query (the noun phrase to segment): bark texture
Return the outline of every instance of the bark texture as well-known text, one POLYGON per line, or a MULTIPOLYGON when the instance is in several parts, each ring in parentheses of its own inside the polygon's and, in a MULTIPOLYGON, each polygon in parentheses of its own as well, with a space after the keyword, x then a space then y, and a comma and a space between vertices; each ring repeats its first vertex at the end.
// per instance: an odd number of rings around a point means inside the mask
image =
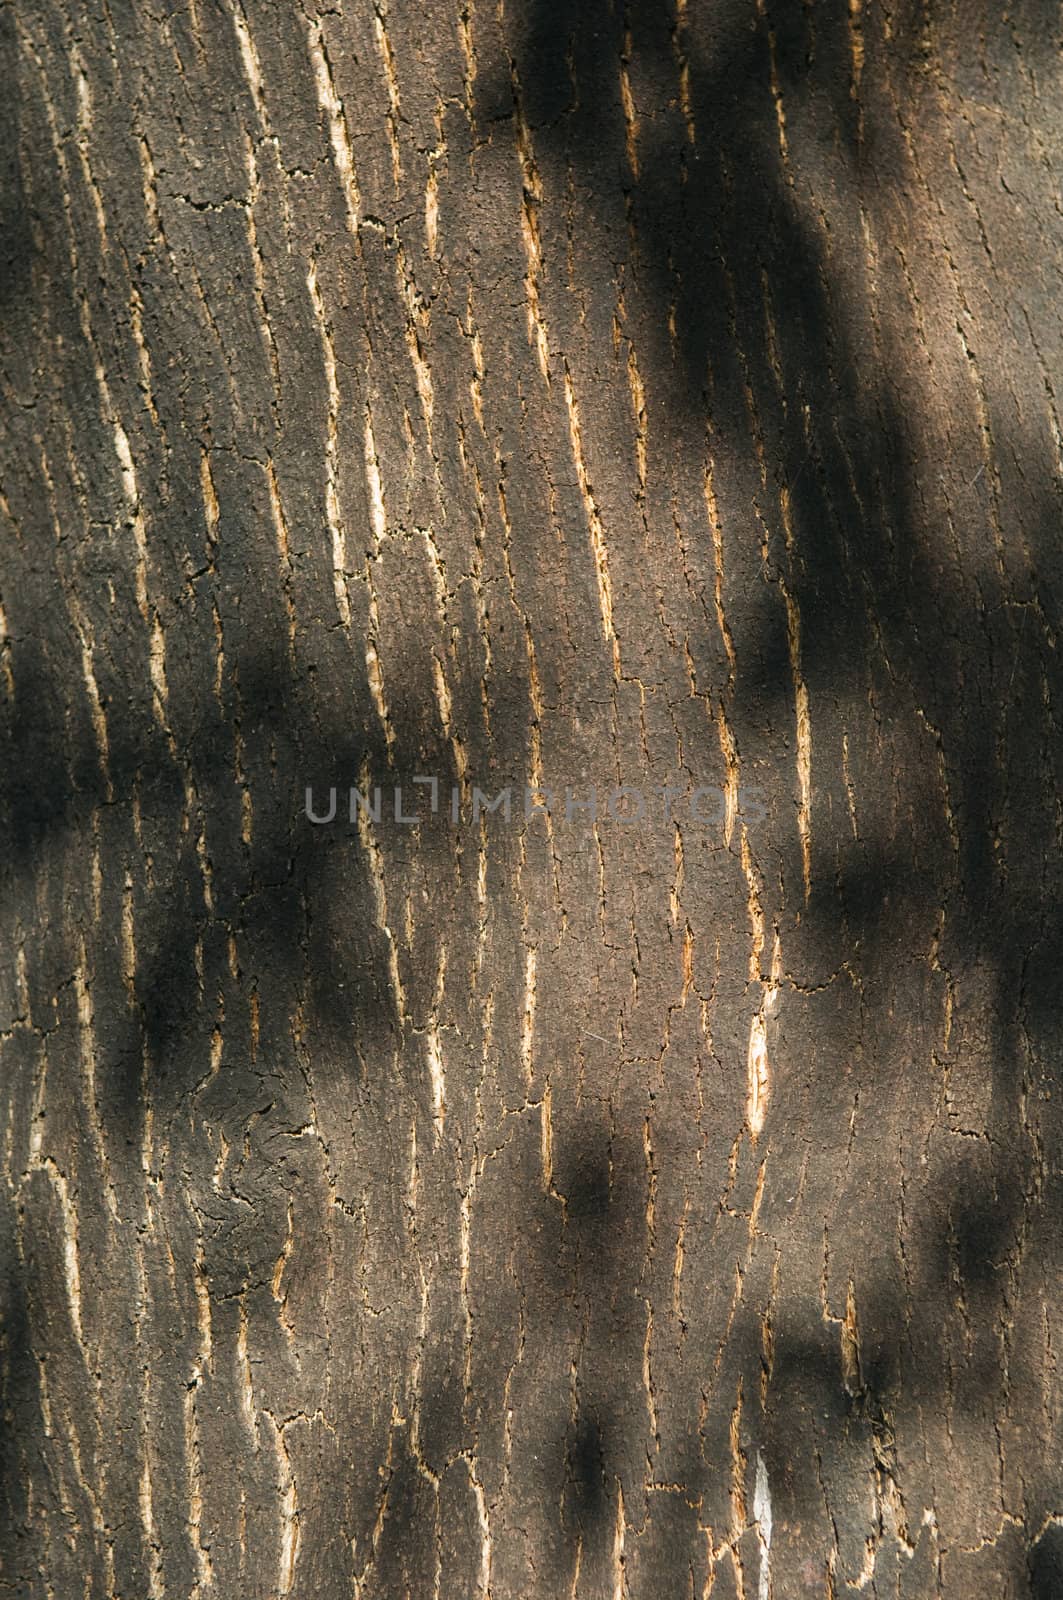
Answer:
POLYGON ((1061 1039, 1063 663, 1060 8, 1037 0, 660 0, 155 0, 3 4, 2 526, 3 968, 0 974, 0 1592, 42 1600, 556 1600, 1057 1599, 1063 1592, 1061 1039), (468 795, 514 785, 598 793, 600 814, 470 814, 468 795), (393 819, 390 785, 436 775, 441 809, 414 826, 393 819), (694 821, 684 794, 699 785, 728 795, 719 824, 694 821), (383 814, 347 822, 346 788, 380 785, 383 814), (638 826, 604 814, 617 784, 648 797, 638 826), (304 788, 341 788, 335 823, 304 816, 304 788))

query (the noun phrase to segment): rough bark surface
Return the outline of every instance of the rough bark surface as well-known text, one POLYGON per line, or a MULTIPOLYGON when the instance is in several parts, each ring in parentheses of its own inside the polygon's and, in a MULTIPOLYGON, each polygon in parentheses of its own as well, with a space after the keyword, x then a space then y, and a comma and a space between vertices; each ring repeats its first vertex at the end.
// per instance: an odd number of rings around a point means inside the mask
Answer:
POLYGON ((0 979, 0 1591, 34 1599, 576 1600, 1057 1599, 1063 1592, 1060 1347, 1062 858, 1060 9, 1053 5, 853 0, 390 0, 96 0, 3 4, 2 542, 3 970, 0 979), (390 787, 435 774, 440 812, 396 822, 390 787), (384 786, 382 817, 347 821, 348 786, 384 786), (335 823, 306 819, 305 786, 341 790, 335 823), (515 814, 471 813, 469 795, 511 784, 515 814), (605 811, 617 784, 648 798, 637 826, 605 811), (719 822, 692 817, 688 789, 725 791, 719 822), (525 785, 556 790, 553 813, 523 817, 525 785))

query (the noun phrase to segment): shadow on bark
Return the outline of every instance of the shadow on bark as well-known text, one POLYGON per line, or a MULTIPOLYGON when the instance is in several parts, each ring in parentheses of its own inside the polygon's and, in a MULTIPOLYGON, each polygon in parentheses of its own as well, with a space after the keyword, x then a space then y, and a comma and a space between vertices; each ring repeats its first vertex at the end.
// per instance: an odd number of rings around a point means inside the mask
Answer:
MULTIPOLYGON (((1036 1322, 1037 1279, 1021 1266, 1033 1238, 1048 1279, 1057 1271, 1063 1200, 1046 1164, 1058 1143, 1060 1009, 1050 953, 1061 948, 1057 742, 1060 488, 1047 437, 996 408, 989 467, 934 460, 890 370, 907 352, 881 344, 860 297, 859 229, 893 177, 897 127, 864 111, 853 89, 852 6, 733 9, 542 0, 509 19, 509 63, 476 83, 482 135, 510 119, 523 128, 546 194, 524 190, 544 232, 544 260, 563 255, 564 236, 546 231, 562 197, 581 219, 581 249, 624 294, 653 381, 651 420, 683 451, 758 452, 749 514, 765 545, 763 586, 740 597, 731 620, 738 675, 726 696, 739 750, 762 746, 794 694, 786 594, 800 619, 800 666, 819 746, 840 752, 846 700, 867 699, 880 731, 854 759, 873 791, 875 762, 896 770, 849 836, 841 784, 831 786, 844 822, 813 829, 809 901, 781 932, 790 970, 858 985, 862 1012, 885 1021, 859 1082, 889 1143, 907 1145, 907 1101, 925 1095, 924 1071, 942 1078, 942 1130, 957 1152, 934 1151, 935 1179, 918 1190, 926 1249, 885 1276, 865 1259, 879 1206, 832 1242, 847 1259, 861 1313, 862 1347, 845 1374, 836 1326, 777 1334, 765 1375, 764 1446, 781 1513, 793 1524, 822 1512, 823 1491, 800 1439, 864 1441, 880 1481, 898 1483, 897 1436, 909 1447, 949 1381, 939 1327, 958 1303, 968 1347, 960 1391, 988 1429, 1010 1392, 1033 1404, 1041 1382, 1028 1353, 1011 1369, 1007 1335, 1019 1295, 1036 1322), (963 1007, 927 1065, 905 1060, 905 1033, 905 975, 926 962, 963 1007), (852 237, 831 232, 842 186, 852 237), (686 137, 676 75, 682 73, 692 137, 686 137), (810 198, 823 192, 822 227, 812 228, 810 198)), ((982 91, 990 105, 1019 67, 1037 72, 1051 62, 1059 9, 1034 1, 1005 18, 978 7, 982 91)), ((931 57, 931 10, 903 7, 893 17, 892 78, 901 124, 943 67, 931 57)), ((772 1159, 786 1161, 837 1101, 830 1036, 811 1041, 810 1121, 787 1130, 781 1108, 767 1138, 772 1159)), ((586 1518, 616 1514, 596 1423, 577 1432, 586 1518)), ((574 1146, 574 1195, 605 1197, 599 1157, 574 1146)), ((1047 1534, 1029 1557, 1034 1595, 1051 1591, 1055 1545, 1047 1534)), ((801 861, 794 833, 776 843, 780 881, 800 885, 801 861)), ((1063 1489, 1052 1467, 1029 1496, 1032 1525, 1063 1489)), ((740 1337, 750 1378, 762 1365, 763 1327, 753 1318, 740 1337)), ((912 238, 884 235, 891 265, 921 247, 914 220, 912 238)), ((693 1492, 728 1465, 706 1456, 685 1480, 693 1492)), ((636 1361, 627 1359, 610 1400, 641 1384, 636 1361)), ((606 1252, 605 1261, 633 1293, 632 1270, 606 1252)), ((1017 1545, 1007 1581, 1022 1583, 1017 1545)))
MULTIPOLYGON (((724 694, 740 751, 777 747, 795 692, 786 593, 801 619, 800 662, 818 747, 841 751, 846 703, 867 700, 876 727, 853 757, 870 798, 851 835, 841 783, 827 779, 842 822, 813 828, 807 905, 789 789, 777 793, 769 858, 790 918, 781 933, 791 972, 851 997, 836 1027, 786 1040, 795 1125, 780 1091, 761 1148, 774 1164, 759 1227, 820 1272, 818 1221, 791 1222, 780 1189, 798 1181, 803 1142, 841 1124, 853 1094, 917 1172, 906 1119, 931 1070, 942 1080, 942 1148, 912 1203, 924 1212, 918 1256, 887 1261, 877 1247, 882 1222, 872 1135, 863 1135, 851 1230, 833 1241, 861 1313, 851 1346, 806 1296, 774 1308, 775 1326, 743 1308, 728 1331, 744 1411, 734 1470, 723 1435, 690 1418, 671 1460, 692 1500, 737 1471, 751 1528, 756 1449, 762 1446, 780 1520, 809 1523, 811 1561, 825 1516, 819 1468, 842 1473, 859 1460, 886 1501, 923 1417, 942 1406, 941 1320, 958 1306, 970 1340, 961 1399, 991 1430, 1005 1350, 1010 1390, 1025 1395, 1036 1381, 1026 1353, 1006 1348, 1023 1249, 1037 1237, 1050 1276, 1063 1210, 1044 1173, 1059 1135, 1037 1097, 1059 1091, 1061 909, 1053 708, 1059 698, 1054 551, 1060 498, 1034 489, 1015 522, 1029 535, 1025 572, 1009 547, 980 563, 925 533, 950 500, 926 506, 936 468, 888 370, 903 352, 871 345, 845 273, 847 244, 814 227, 781 162, 774 74, 801 184, 822 182, 836 213, 841 172, 856 216, 890 147, 851 94, 847 6, 795 7, 764 13, 569 0, 527 5, 510 19, 512 60, 477 80, 479 131, 520 116, 555 193, 569 192, 631 276, 659 411, 677 451, 752 458, 749 547, 764 569, 731 599, 737 673, 724 694), (959 974, 958 1048, 944 1035, 930 1064, 909 1057, 930 1035, 923 1009, 948 991, 959 974), (639 121, 632 171, 619 64, 656 115, 639 121), (900 767, 904 786, 875 790, 875 762, 900 767), (685 72, 693 143, 674 89, 685 72), (905 978, 930 967, 929 996, 905 978)), ((170 727, 146 694, 134 700, 113 663, 97 666, 109 737, 105 763, 87 700, 70 700, 80 661, 73 624, 63 660, 22 638, 17 692, 4 733, 8 885, 20 891, 71 842, 107 860, 109 808, 135 808, 147 872, 101 883, 99 921, 120 941, 126 900, 138 935, 125 980, 117 957, 97 992, 98 1109, 108 1151, 136 1177, 150 1110, 157 1139, 180 1122, 241 1126, 246 1147, 233 1158, 214 1140, 231 1192, 214 1194, 202 1173, 183 1176, 207 1225, 203 1275, 217 1300, 267 1285, 285 1245, 291 1191, 273 1181, 297 1128, 317 1126, 316 1097, 362 1109, 389 1171, 399 1239, 409 1107, 429 1127, 434 1113, 420 1051, 436 978, 432 942, 455 899, 473 839, 383 824, 380 850, 412 864, 439 905, 435 935, 407 946, 396 906, 382 930, 375 863, 348 824, 298 831, 304 786, 384 785, 431 773, 449 786, 458 768, 436 711, 426 661, 411 647, 412 689, 386 737, 357 651, 325 661, 315 679, 291 670, 278 595, 238 632, 220 694, 194 660, 172 664, 174 705, 188 687, 188 725, 170 727), (301 1008, 316 1018, 316 1067, 296 1077, 275 1056, 301 1008), (227 974, 248 1003, 211 1066, 227 974), (369 1078, 367 1057, 391 1062, 389 1081, 369 1078), (346 672, 339 695, 319 684, 346 672)), ((559 1120, 550 1193, 528 1203, 540 1231, 523 1242, 532 1283, 560 1273, 579 1327, 580 1368, 543 1438, 542 1480, 562 1499, 568 1563, 578 1538, 607 1560, 618 1484, 646 1468, 642 1251, 652 1165, 641 1144, 646 1104, 630 1126, 580 1108, 559 1120)), ((466 1472, 445 1444, 464 1399, 449 1370, 428 1383, 416 1442, 402 1424, 375 1569, 384 1594, 432 1592, 434 1551, 406 1536, 434 1519, 426 1472, 466 1472)), ((471 674, 453 690, 452 727, 520 787, 528 774, 527 724, 485 730, 479 681, 471 674)), ((33 1384, 19 1267, 4 1318, 5 1410, 22 1411, 33 1384)), ((78 1016, 70 972, 34 972, 31 1011, 42 1034, 78 1016)), ((1061 1555, 1054 1523, 1024 1555, 1034 1600, 1057 1593, 1061 1555)), ((898 9, 895 58, 911 76, 925 71, 925 13, 898 9)), ((972 470, 962 513, 979 526, 1011 515, 998 487, 972 470)), ((23 1520, 18 1451, 6 1441, 0 1467, 12 1522, 23 1520)), ((1036 42, 1054 11, 1031 0, 1008 25, 1036 42)), ((357 1215, 360 1147, 336 1180, 338 1198, 357 1215)), ((1037 446, 1018 424, 995 447, 1019 463, 1037 446)), ((15 258, 24 216, 16 185, 4 188, 15 258)), ((187 602, 207 640, 207 583, 187 602)), ((498 700, 527 708, 526 685, 500 682, 498 700)), ((98 915, 83 885, 73 911, 90 928, 98 915)), ((659 1204, 685 1178, 661 1165, 659 1204)), ((1061 1486, 1052 1480, 1031 1493, 1047 1510, 1061 1486)), ((734 1271, 722 1245, 709 1278, 734 1271)), ((713 660, 708 625, 693 654, 713 660)), ((709 1236, 731 1201, 700 1220, 709 1236)), ((20 1015, 13 976, 5 1011, 20 1015)), ((991 39, 1003 63, 1007 29, 991 39)))

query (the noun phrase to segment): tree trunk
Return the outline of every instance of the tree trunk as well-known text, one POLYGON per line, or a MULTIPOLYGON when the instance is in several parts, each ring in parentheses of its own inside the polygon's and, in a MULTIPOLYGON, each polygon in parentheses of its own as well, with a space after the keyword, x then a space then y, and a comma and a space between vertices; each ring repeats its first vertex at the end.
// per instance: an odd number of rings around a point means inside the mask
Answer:
POLYGON ((1056 1597, 1063 1593, 1061 1045, 1062 854, 1060 8, 1035 0, 956 6, 852 0, 484 0, 293 5, 283 0, 23 0, 3 6, 2 656, 4 817, 0 1235, 0 1594, 97 1600, 561 1600, 1056 1597))

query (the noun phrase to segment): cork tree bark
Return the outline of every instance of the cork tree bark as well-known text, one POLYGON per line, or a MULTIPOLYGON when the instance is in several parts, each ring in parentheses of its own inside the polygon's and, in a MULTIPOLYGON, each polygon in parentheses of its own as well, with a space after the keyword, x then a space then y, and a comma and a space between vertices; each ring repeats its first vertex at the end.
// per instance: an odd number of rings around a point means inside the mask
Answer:
POLYGON ((1 583, 5 960, 0 985, 0 1593, 52 1600, 407 1600, 841 1600, 1063 1595, 1061 1190, 1063 561, 1061 10, 1040 0, 805 0, 303 0, 20 0, 3 6, 1 583))

